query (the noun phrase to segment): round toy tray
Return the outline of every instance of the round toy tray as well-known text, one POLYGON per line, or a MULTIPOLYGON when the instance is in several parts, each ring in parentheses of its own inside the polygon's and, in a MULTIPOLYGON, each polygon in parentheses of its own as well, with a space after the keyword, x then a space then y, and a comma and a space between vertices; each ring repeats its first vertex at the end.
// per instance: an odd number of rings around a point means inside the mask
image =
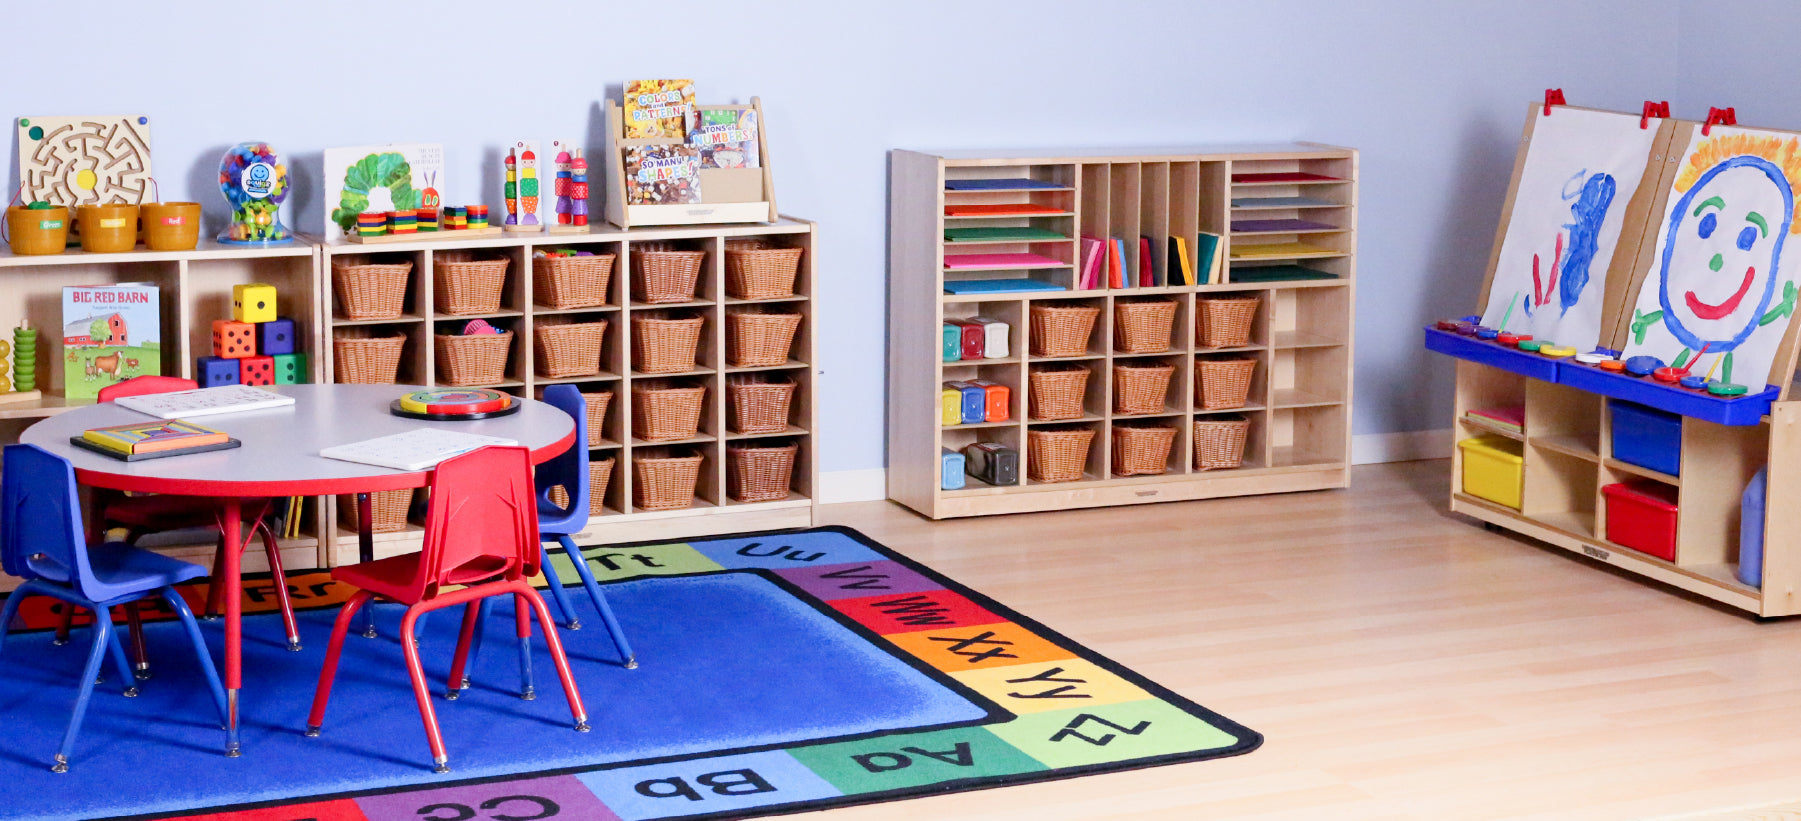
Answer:
POLYGON ((434 388, 410 393, 395 400, 390 407, 390 413, 401 417, 439 421, 473 420, 505 416, 518 412, 521 406, 512 395, 493 390, 466 388, 434 388))

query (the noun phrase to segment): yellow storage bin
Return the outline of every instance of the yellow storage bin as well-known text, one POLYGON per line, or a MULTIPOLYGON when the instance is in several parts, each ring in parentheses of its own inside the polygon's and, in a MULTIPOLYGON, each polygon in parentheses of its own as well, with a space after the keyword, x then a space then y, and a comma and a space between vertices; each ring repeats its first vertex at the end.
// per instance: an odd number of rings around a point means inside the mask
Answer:
POLYGON ((1483 436, 1464 440, 1457 443, 1462 450, 1462 491, 1466 493, 1518 510, 1521 506, 1523 475, 1523 444, 1517 441, 1500 436, 1483 436))

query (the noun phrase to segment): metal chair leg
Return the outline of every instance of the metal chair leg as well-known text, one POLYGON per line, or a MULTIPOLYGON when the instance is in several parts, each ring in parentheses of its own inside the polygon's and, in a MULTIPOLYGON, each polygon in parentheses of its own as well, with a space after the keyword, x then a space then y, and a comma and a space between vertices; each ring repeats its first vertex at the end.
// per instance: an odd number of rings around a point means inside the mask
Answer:
POLYGON ((306 733, 310 737, 317 737, 320 733, 345 638, 351 624, 358 612, 374 595, 360 589, 343 604, 335 621, 310 713, 306 733))
MULTIPOLYGON (((417 648, 412 642, 402 640, 401 644, 412 683, 417 704, 424 724, 433 761, 435 773, 448 773, 447 754, 436 718, 434 709, 417 648)), ((411 636, 419 610, 414 606, 408 609, 402 620, 401 636, 411 636)))
POLYGON ((137 679, 132 675, 132 667, 128 660, 120 638, 118 629, 115 627, 109 634, 110 638, 109 643, 110 654, 115 666, 115 670, 121 678, 123 689, 123 695, 128 698, 135 697, 139 694, 136 684, 137 679))
POLYGON ((142 622, 137 601, 124 603, 131 642, 131 658, 133 662, 133 676, 138 680, 148 680, 152 675, 143 633, 142 622))
POLYGON ((569 535, 558 535, 558 542, 565 553, 573 562, 583 585, 599 612, 620 657, 623 666, 630 670, 637 667, 635 656, 605 596, 600 589, 578 547, 569 535))
POLYGON ((575 722, 574 729, 579 732, 589 732, 590 725, 575 681, 559 637, 550 618, 548 609, 544 602, 531 587, 522 583, 516 583, 521 593, 529 602, 544 630, 547 645, 560 679, 575 722))
POLYGON ((52 772, 64 773, 68 771, 73 747, 87 709, 95 682, 108 647, 113 641, 113 629, 109 619, 97 618, 95 622, 95 634, 81 681, 73 713, 52 767, 52 772))
POLYGON ((267 525, 259 520, 255 528, 260 531, 272 577, 272 581, 288 639, 288 650, 297 652, 302 650, 297 623, 293 610, 278 543, 273 533, 267 525))
POLYGON ((553 600, 562 616, 565 628, 571 630, 579 630, 581 626, 557 572, 551 563, 551 557, 547 549, 540 542, 540 566, 553 600))
MULTIPOLYGON (((158 592, 176 614, 195 649, 198 661, 207 680, 208 686, 218 711, 222 728, 230 723, 226 694, 212 658, 192 612, 173 587, 164 587, 158 592)), ((228 735, 227 753, 232 751, 232 741, 228 735)))
MULTIPOLYGON (((521 685, 520 698, 524 700, 535 700, 535 690, 532 679, 530 646, 531 640, 531 618, 528 612, 529 606, 523 596, 515 594, 515 612, 516 634, 518 638, 519 656, 521 675, 521 685)), ((547 627, 547 630, 555 628, 547 627)))

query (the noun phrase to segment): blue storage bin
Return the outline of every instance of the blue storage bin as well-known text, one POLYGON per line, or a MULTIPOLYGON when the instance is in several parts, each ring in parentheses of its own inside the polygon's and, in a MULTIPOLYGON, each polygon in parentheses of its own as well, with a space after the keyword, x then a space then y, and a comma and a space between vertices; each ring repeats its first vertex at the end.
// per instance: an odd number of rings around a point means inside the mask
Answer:
POLYGON ((1674 476, 1680 475, 1681 416, 1675 414, 1630 402, 1614 400, 1609 402, 1612 436, 1612 454, 1615 459, 1674 476))
POLYGON ((1741 500, 1741 515, 1739 541, 1739 558, 1737 577, 1743 584, 1761 588, 1764 545, 1764 530, 1767 490, 1767 467, 1758 471, 1748 483, 1741 500))

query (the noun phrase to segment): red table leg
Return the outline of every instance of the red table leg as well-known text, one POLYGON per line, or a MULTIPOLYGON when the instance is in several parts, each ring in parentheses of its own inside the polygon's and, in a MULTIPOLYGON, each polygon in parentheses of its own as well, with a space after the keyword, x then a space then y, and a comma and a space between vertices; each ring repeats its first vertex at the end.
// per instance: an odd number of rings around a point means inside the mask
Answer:
POLYGON ((223 568, 225 635, 225 685, 228 703, 227 747, 226 754, 230 757, 240 756, 239 740, 241 673, 241 616, 242 606, 241 553, 243 546, 243 536, 241 524, 241 503, 239 497, 231 496, 220 499, 221 537, 224 541, 223 568))
MULTIPOLYGON (((359 532, 359 562, 365 563, 374 562, 372 520, 372 495, 368 492, 358 492, 356 497, 359 532)), ((362 635, 367 638, 375 638, 377 634, 375 618, 375 608, 372 603, 364 611, 365 624, 362 635)))

